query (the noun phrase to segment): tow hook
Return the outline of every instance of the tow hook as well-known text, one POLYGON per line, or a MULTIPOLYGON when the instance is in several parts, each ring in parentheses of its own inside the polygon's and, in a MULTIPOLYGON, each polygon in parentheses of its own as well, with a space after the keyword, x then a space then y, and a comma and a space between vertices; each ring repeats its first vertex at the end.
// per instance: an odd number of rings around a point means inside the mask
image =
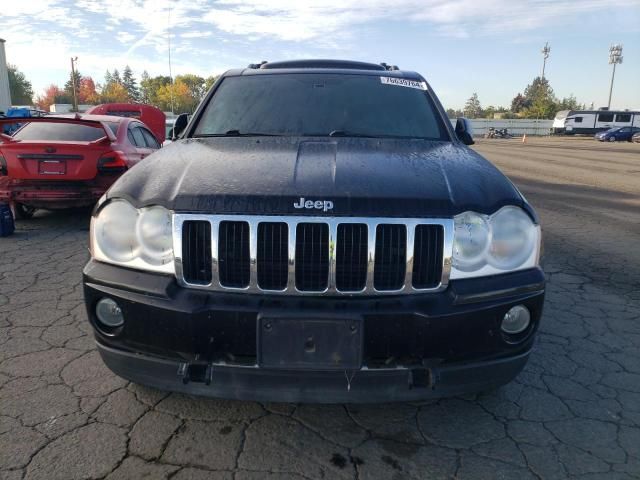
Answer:
POLYGON ((431 368, 419 367, 409 369, 408 376, 408 383, 409 389, 418 388, 433 388, 434 385, 432 372, 431 368))
POLYGON ((204 383, 209 386, 212 382, 213 372, 213 364, 194 364, 185 362, 179 364, 177 375, 182 379, 182 383, 186 385, 190 382, 199 383, 204 383))

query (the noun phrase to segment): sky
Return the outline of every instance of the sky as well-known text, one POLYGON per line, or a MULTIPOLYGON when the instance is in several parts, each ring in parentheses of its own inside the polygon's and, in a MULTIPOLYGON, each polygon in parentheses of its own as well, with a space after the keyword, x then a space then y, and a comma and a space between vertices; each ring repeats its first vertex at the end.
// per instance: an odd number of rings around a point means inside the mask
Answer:
POLYGON ((172 74, 194 73, 205 77, 257 62, 307 58, 333 58, 388 63, 423 74, 446 108, 462 108, 466 100, 476 91, 483 106, 509 106, 512 98, 541 73, 543 57, 540 51, 546 41, 552 46, 545 73, 558 98, 574 94, 580 102, 606 107, 612 70, 607 60, 610 44, 623 43, 623 63, 617 67, 611 108, 640 108, 640 0, 450 0, 181 0, 0 0, 0 38, 4 38, 8 63, 16 65, 32 83, 37 95, 52 82, 62 86, 69 77, 70 57, 77 56, 77 69, 100 84, 106 71, 130 65, 138 80, 145 69, 152 76, 169 74, 169 42, 170 38, 172 74))

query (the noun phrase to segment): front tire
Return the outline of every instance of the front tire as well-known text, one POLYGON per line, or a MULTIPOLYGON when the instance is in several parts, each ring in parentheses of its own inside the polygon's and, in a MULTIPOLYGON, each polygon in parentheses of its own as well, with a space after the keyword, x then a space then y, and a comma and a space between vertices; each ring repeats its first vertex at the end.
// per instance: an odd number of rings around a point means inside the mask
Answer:
POLYGON ((613 136, 611 137, 609 137, 608 141, 611 142, 615 142, 616 140, 617 139, 613 136))
POLYGON ((37 208, 20 203, 16 203, 15 206, 15 213, 16 219, 25 220, 32 218, 37 208))

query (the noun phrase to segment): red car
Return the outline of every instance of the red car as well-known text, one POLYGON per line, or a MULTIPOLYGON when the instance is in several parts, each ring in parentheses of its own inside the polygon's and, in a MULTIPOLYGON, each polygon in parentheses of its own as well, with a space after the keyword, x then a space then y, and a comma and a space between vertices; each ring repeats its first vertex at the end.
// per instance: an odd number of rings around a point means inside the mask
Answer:
MULTIPOLYGON (((135 119, 103 115, 77 115, 73 117, 61 116, 23 119, 24 125, 11 136, 0 134, 0 202, 8 202, 17 218, 30 218, 37 208, 53 209, 93 205, 122 173, 159 148, 160 144, 145 124, 135 119)), ((0 119, 0 126, 5 123, 16 119, 0 119)))

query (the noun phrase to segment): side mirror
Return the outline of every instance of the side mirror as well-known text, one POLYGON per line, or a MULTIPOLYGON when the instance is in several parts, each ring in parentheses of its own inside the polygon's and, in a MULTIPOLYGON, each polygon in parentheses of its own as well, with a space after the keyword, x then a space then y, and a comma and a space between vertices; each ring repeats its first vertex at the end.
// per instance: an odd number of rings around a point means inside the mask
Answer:
POLYGON ((469 120, 463 117, 459 117, 456 122, 455 131, 457 137, 460 141, 466 145, 471 145, 475 143, 472 134, 473 130, 471 124, 469 120))
POLYGON ((176 140, 182 133, 185 129, 188 123, 188 114, 184 113, 178 116, 175 121, 172 131, 172 140, 176 140))

